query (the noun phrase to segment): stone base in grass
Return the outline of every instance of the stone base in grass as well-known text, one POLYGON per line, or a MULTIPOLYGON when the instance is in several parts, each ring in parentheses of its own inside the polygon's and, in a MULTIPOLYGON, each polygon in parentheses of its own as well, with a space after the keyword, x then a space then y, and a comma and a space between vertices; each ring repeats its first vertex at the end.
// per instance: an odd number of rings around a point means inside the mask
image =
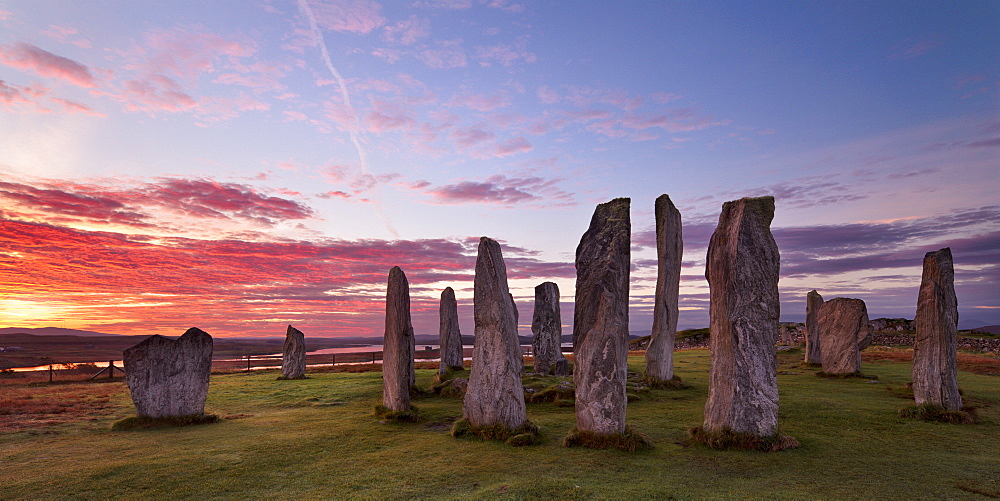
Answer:
POLYGON ((308 378, 308 376, 303 375, 301 376, 289 378, 284 376, 279 376, 275 379, 279 381, 286 380, 303 380, 308 378))
POLYGON ((899 416, 903 418, 958 424, 975 424, 978 420, 978 416, 977 409, 973 407, 964 407, 960 410, 949 410, 939 405, 931 403, 926 403, 918 405, 911 405, 899 410, 899 416))
POLYGON ((652 443, 648 436, 627 425, 623 434, 603 434, 572 428, 563 441, 563 447, 582 447, 596 449, 607 449, 612 448, 632 452, 644 449, 652 449, 652 443))
POLYGON ((878 376, 871 375, 867 375, 860 372, 842 373, 829 373, 821 371, 816 373, 816 376, 825 378, 836 379, 844 379, 855 378, 873 380, 877 380, 878 376))
POLYGON ((465 436, 474 436, 484 440, 502 441, 511 446, 525 446, 534 444, 538 439, 539 434, 538 427, 529 421, 517 429, 511 429, 498 425, 494 425, 479 427, 473 426, 467 419, 463 418, 456 421, 452 428, 451 435, 457 438, 465 436))
POLYGON ((658 389, 675 390, 688 388, 689 386, 683 383, 683 381, 680 377, 675 375, 671 380, 663 380, 649 376, 645 374, 641 377, 641 382, 645 383, 649 388, 658 389))
POLYGON ((198 414, 200 415, 158 417, 138 416, 126 418, 118 421, 112 425, 112 430, 119 431, 126 430, 156 428, 163 427, 183 426, 207 424, 219 423, 223 420, 219 416, 212 414, 198 414))
POLYGON ((793 437, 780 433, 770 436, 758 436, 753 434, 737 432, 727 429, 720 432, 708 432, 701 427, 693 427, 688 429, 688 435, 691 440, 704 444, 713 449, 726 450, 753 450, 767 452, 772 452, 799 447, 799 442, 793 437))
POLYGON ((375 415, 389 422, 416 422, 420 420, 419 410, 415 406, 411 405, 409 410, 401 411, 393 411, 382 405, 377 405, 375 408, 375 415))

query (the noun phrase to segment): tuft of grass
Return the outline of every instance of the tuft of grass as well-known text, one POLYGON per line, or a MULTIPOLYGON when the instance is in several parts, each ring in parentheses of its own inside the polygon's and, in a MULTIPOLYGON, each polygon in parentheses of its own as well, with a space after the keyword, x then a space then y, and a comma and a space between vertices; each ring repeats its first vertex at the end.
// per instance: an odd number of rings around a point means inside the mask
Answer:
POLYGON ((483 426, 474 426, 465 417, 454 422, 451 432, 452 436, 458 438, 469 436, 474 436, 483 440, 494 441, 500 441, 515 447, 531 445, 537 442, 539 437, 539 428, 528 420, 524 425, 515 429, 511 429, 498 424, 483 426))
POLYGON ((690 387, 683 382, 683 379, 676 375, 670 380, 664 380, 649 376, 644 373, 640 380, 641 382, 650 388, 656 389, 673 390, 685 389, 690 387))
POLYGON ((823 364, 819 363, 812 363, 806 362, 802 361, 804 362, 800 362, 799 366, 802 368, 821 368, 823 364))
POLYGON ((897 412, 901 418, 918 419, 925 421, 930 421, 957 424, 973 424, 978 422, 978 410, 974 407, 964 407, 960 410, 949 410, 940 405, 932 403, 926 402, 919 405, 913 405, 905 407, 897 412))
POLYGON ((395 411, 391 410, 383 405, 377 405, 375 408, 375 415, 389 422, 418 422, 420 419, 419 409, 415 406, 411 405, 409 410, 395 411))
POLYGON ((158 417, 138 416, 131 417, 120 420, 114 423, 111 428, 114 431, 119 431, 168 427, 187 426, 193 425, 212 424, 222 422, 221 418, 214 414, 198 414, 200 415, 158 417))
POLYGON ((575 389, 572 384, 564 383, 557 383, 536 392, 528 394, 527 399, 530 403, 552 402, 564 400, 574 401, 575 397, 575 389))
POLYGON ((779 432, 771 436, 760 436, 749 433, 737 432, 730 429, 725 429, 720 432, 708 432, 702 426, 688 428, 688 438, 694 441, 705 445, 713 449, 724 450, 744 450, 770 452, 796 448, 801 444, 794 438, 779 432))
POLYGON ((308 378, 308 376, 304 375, 298 377, 290 378, 283 376, 279 376, 275 379, 279 381, 290 380, 303 380, 308 378))
POLYGON ((815 373, 816 376, 831 379, 848 379, 855 378, 862 379, 877 380, 878 376, 871 375, 867 375, 860 372, 844 373, 829 373, 821 371, 815 373))
POLYGON ((565 447, 581 447, 593 449, 616 449, 631 452, 653 448, 651 439, 645 434, 626 424, 623 434, 602 434, 573 427, 561 443, 565 447))

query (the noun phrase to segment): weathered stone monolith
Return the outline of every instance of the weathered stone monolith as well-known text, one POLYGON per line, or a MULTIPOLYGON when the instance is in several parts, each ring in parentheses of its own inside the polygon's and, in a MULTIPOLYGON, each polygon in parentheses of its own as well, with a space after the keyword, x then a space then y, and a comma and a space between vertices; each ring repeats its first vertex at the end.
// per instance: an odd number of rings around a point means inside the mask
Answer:
POLYGON ((932 403, 943 407, 948 410, 961 410, 963 404, 957 381, 957 330, 958 318, 957 299, 954 288, 954 268, 950 247, 925 254, 923 262, 923 270, 915 320, 916 326, 912 372, 912 386, 916 404, 932 403))
POLYGON ((387 286, 385 326, 383 346, 383 381, 384 385, 383 406, 391 412, 404 412, 410 410, 410 390, 414 380, 414 336, 411 320, 408 282, 403 271, 398 266, 392 268, 389 273, 387 286))
POLYGON ((822 371, 829 374, 849 374, 861 372, 861 351, 871 343, 871 332, 865 303, 862 299, 835 298, 823 303, 819 310, 817 318, 821 350, 822 371))
POLYGON ((517 334, 514 304, 508 290, 506 271, 499 244, 492 239, 482 237, 479 245, 474 284, 475 345, 468 389, 463 402, 463 417, 473 427, 499 426, 508 430, 518 430, 527 423, 522 382, 523 364, 517 334))
POLYGON ((561 338, 562 334, 561 317, 559 301, 560 295, 557 284, 550 282, 545 282, 535 287, 535 299, 532 326, 533 337, 532 346, 534 357, 534 372, 548 374, 554 370, 557 361, 564 358, 561 349, 561 338))
POLYGON ((776 350, 774 344, 777 334, 780 309, 778 287, 780 256, 769 227, 774 215, 774 198, 767 196, 726 202, 723 206, 718 225, 710 240, 707 256, 706 277, 710 287, 710 338, 711 360, 709 395, 705 407, 704 430, 710 434, 720 434, 728 431, 760 437, 774 436, 777 432, 778 394, 776 376, 776 350))
POLYGON ((123 352, 126 381, 138 416, 155 418, 203 415, 209 384, 213 347, 212 336, 197 328, 190 328, 179 338, 175 340, 159 335, 152 336, 123 352))
POLYGON ((289 324, 286 331, 286 338, 283 345, 282 368, 282 377, 286 379, 299 379, 304 378, 306 367, 306 347, 303 333, 289 324))
POLYGON ((576 251, 576 266, 577 272, 573 338, 575 359, 574 366, 576 431, 607 435, 617 435, 625 432, 627 361, 629 335, 628 310, 630 259, 630 198, 619 198, 597 206, 588 229, 582 237, 576 251))
POLYGON ((446 287, 441 295, 439 313, 440 322, 439 341, 441 359, 439 372, 443 374, 447 372, 449 368, 459 369, 463 368, 463 347, 458 319, 457 304, 454 291, 451 287, 446 287))
POLYGON ((823 298, 816 290, 812 290, 807 294, 806 309, 805 334, 805 349, 804 362, 808 364, 822 364, 821 351, 821 346, 817 321, 819 310, 824 302, 823 298))
POLYGON ((681 215, 667 195, 663 194, 655 200, 655 210, 658 274, 656 285, 651 339, 645 354, 646 367, 645 375, 653 380, 668 381, 673 378, 673 356, 678 314, 679 283, 683 249, 681 215))

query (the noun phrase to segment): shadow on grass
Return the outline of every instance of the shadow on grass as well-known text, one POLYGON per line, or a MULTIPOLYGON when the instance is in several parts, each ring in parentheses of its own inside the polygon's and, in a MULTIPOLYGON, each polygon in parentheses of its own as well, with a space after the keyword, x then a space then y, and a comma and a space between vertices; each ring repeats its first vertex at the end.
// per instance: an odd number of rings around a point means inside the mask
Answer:
POLYGON ((654 448, 649 437, 626 424, 623 434, 602 434, 573 427, 563 441, 563 447, 582 447, 594 449, 618 449, 629 452, 654 448))
POLYGON ((403 423, 411 423, 420 421, 421 418, 417 407, 412 405, 408 410, 394 411, 382 405, 377 405, 375 408, 375 415, 388 422, 403 423))
POLYGON ((114 431, 124 431, 128 430, 183 426, 210 424, 218 423, 223 420, 218 416, 213 414, 199 414, 201 415, 153 417, 143 416, 130 417, 118 421, 113 424, 111 429, 114 431))
POLYGON ((458 438, 469 436, 477 437, 483 440, 500 441, 515 447, 532 445, 539 440, 539 431, 537 426, 527 420, 520 428, 510 429, 498 424, 483 426, 474 426, 467 419, 463 418, 455 421, 451 431, 452 436, 458 438))

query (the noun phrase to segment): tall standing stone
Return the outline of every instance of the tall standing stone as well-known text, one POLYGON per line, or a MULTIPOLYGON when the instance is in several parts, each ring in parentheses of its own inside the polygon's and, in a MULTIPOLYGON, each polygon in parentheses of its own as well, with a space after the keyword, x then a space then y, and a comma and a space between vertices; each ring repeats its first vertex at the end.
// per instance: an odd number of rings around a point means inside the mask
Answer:
POLYGON ((683 249, 681 215, 667 195, 663 194, 655 200, 655 211, 658 273, 656 286, 651 339, 645 354, 646 366, 646 377, 667 382, 673 378, 673 356, 678 314, 679 283, 683 249))
POLYGON ((925 254, 915 320, 916 332, 912 370, 912 385, 916 404, 930 403, 942 406, 948 410, 962 410, 962 401, 957 382, 957 330, 958 318, 957 299, 954 288, 954 269, 950 247, 925 254))
POLYGON ((706 277, 710 287, 710 338, 711 360, 709 395, 705 407, 704 430, 714 435, 728 430, 760 437, 774 436, 777 432, 778 394, 776 376, 776 353, 774 344, 777 334, 780 309, 778 287, 780 256, 769 227, 774 215, 774 198, 768 196, 727 202, 723 206, 718 225, 710 240, 707 256, 706 277))
POLYGON ((282 377, 286 379, 300 379, 304 377, 306 366, 306 347, 303 333, 289 324, 286 331, 286 338, 283 345, 282 368, 282 377))
POLYGON ((440 322, 439 327, 439 343, 441 359, 439 372, 443 374, 450 368, 463 368, 463 347, 458 319, 457 304, 454 291, 451 287, 446 287, 441 295, 439 313, 440 322))
POLYGON ((383 406, 392 411, 410 411, 410 389, 415 379, 414 362, 414 336, 410 314, 410 303, 408 282, 403 271, 397 266, 391 269, 388 276, 384 338, 383 345, 383 381, 384 385, 383 406))
POLYGON ((498 242, 483 236, 480 241, 475 272, 474 290, 475 345, 467 393, 463 400, 463 416, 473 427, 483 427, 497 425, 510 430, 516 430, 527 423, 522 382, 523 363, 517 333, 514 303, 508 291, 506 269, 498 242))
POLYGON ((816 290, 812 290, 807 294, 806 309, 805 336, 805 351, 804 362, 808 364, 822 364, 821 351, 821 346, 817 321, 819 310, 822 306, 824 302, 823 298, 816 290))
POLYGON ((862 299, 842 298, 835 298, 821 305, 817 318, 821 348, 822 371, 831 374, 848 374, 860 372, 861 366, 861 351, 871 343, 871 332, 865 303, 862 299))
POLYGON ((213 349, 213 338, 198 328, 190 328, 179 338, 175 340, 159 335, 152 336, 123 352, 126 381, 138 416, 157 418, 203 415, 208 391, 213 349))
POLYGON ((532 346, 534 354, 534 372, 548 374, 554 369, 556 364, 560 359, 564 359, 561 349, 561 340, 562 332, 560 306, 560 294, 557 284, 550 282, 545 282, 535 287, 535 299, 532 326, 533 337, 532 346))
POLYGON ((582 237, 576 251, 576 266, 577 272, 573 338, 575 361, 574 373, 576 430, 604 435, 621 434, 625 431, 627 362, 629 333, 628 324, 628 311, 630 256, 630 198, 619 198, 597 206, 588 229, 582 237))

